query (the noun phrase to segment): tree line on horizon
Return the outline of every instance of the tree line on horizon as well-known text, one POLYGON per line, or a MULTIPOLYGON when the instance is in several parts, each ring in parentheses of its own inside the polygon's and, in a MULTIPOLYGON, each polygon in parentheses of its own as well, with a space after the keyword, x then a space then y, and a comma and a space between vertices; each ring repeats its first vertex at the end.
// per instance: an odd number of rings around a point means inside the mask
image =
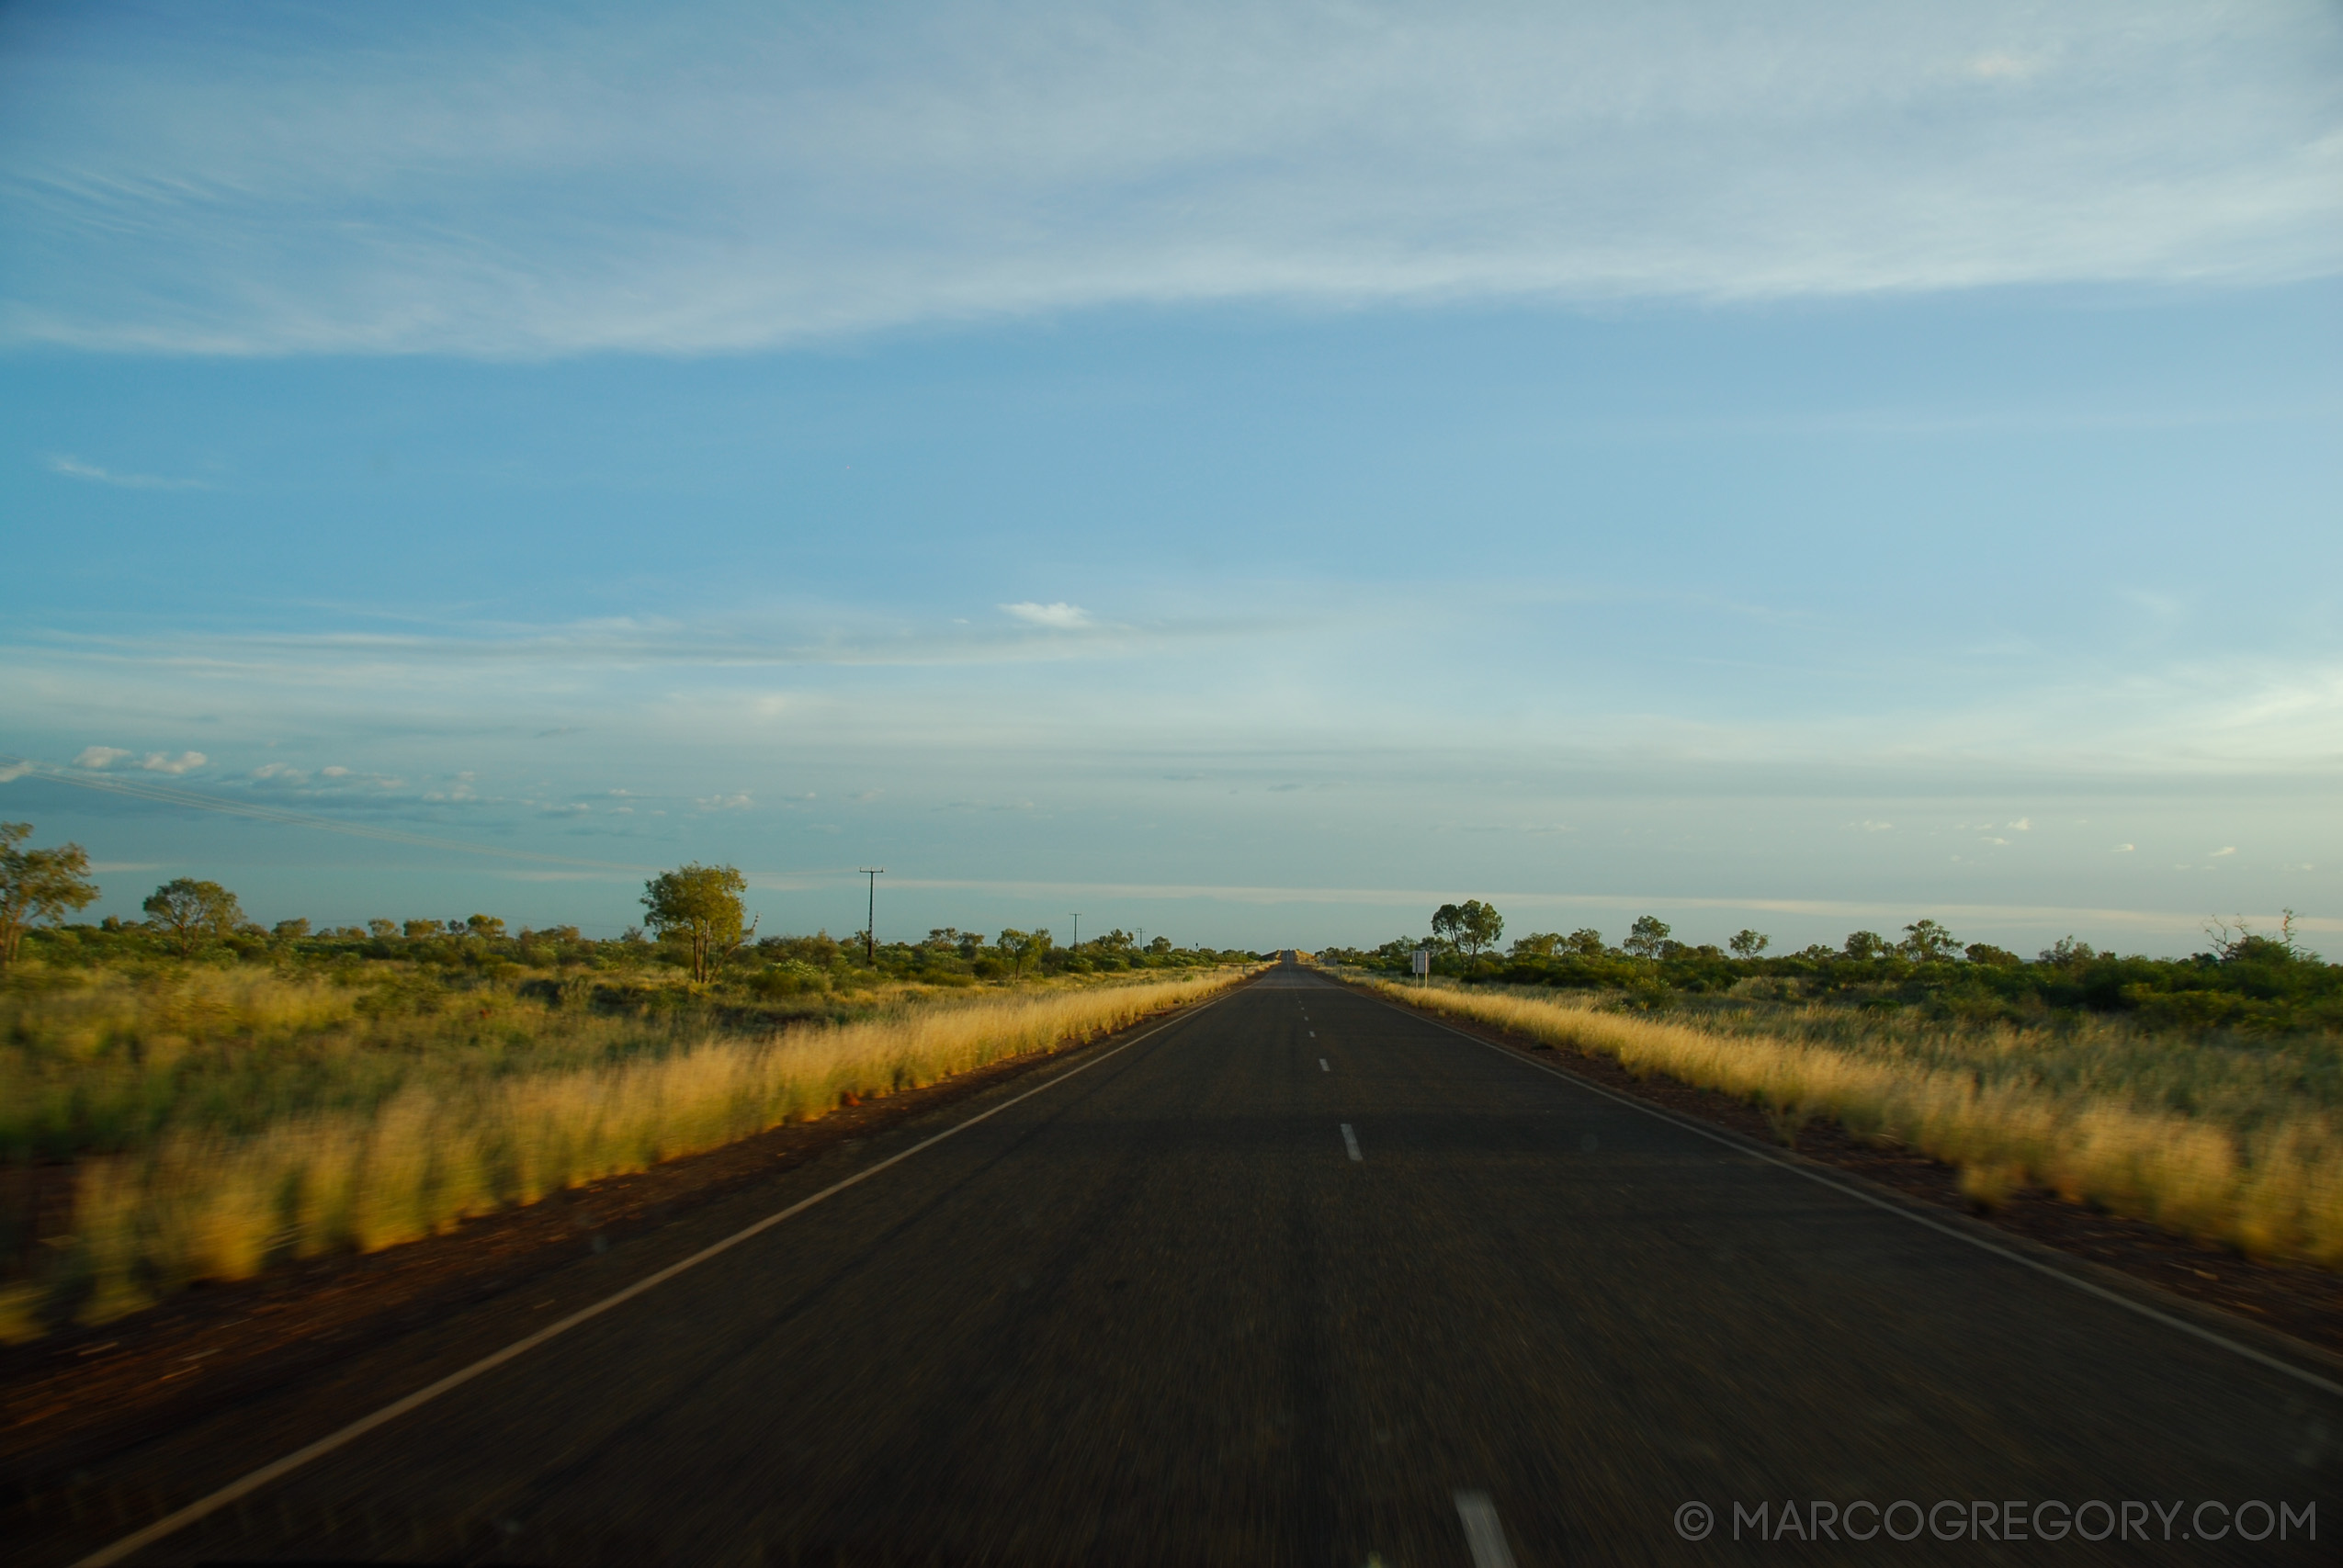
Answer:
POLYGON ((1462 981, 1618 991, 1656 1006, 1673 997, 1728 992, 1759 1000, 1837 999, 1873 1008, 1921 1007, 1938 1015, 1986 1019, 2071 1010, 2132 1014, 2150 1025, 2261 1031, 2343 1030, 2343 965, 2330 964, 2301 944, 2292 910, 2286 911, 2275 934, 2258 931, 2244 919, 2210 921, 2208 949, 2177 960, 2101 951, 2070 934, 2029 959, 1993 943, 1963 942, 1930 917, 1914 920, 1894 940, 1868 929, 1852 931, 1838 948, 1819 943, 1779 953, 1766 934, 1746 928, 1723 945, 1684 942, 1656 915, 1639 916, 1616 945, 1596 929, 1528 933, 1499 952, 1505 922, 1494 907, 1476 898, 1435 909, 1426 936, 1401 936, 1373 949, 1321 949, 1320 960, 1375 972, 1408 974, 1419 951, 1430 951, 1432 973, 1462 981))
POLYGON ((0 822, 0 967, 15 963, 28 935, 39 934, 45 948, 64 944, 126 955, 160 952, 185 959, 209 953, 247 959, 289 951, 411 959, 457 965, 500 962, 546 965, 598 957, 670 963, 701 984, 715 982, 733 964, 759 966, 744 982, 753 987, 786 990, 843 970, 859 970, 885 978, 987 979, 1176 967, 1255 959, 1253 953, 1174 945, 1169 938, 1114 929, 1074 946, 1060 945, 1048 929, 1005 928, 995 936, 940 926, 917 942, 870 942, 866 933, 756 936, 756 921, 744 909, 745 879, 735 867, 691 863, 652 877, 644 886, 645 921, 613 939, 586 938, 574 924, 509 931, 504 919, 480 912, 450 919, 376 918, 359 925, 326 926, 298 917, 265 926, 247 918, 235 893, 215 881, 180 876, 162 885, 141 902, 145 920, 69 924, 66 919, 100 897, 80 844, 25 850, 30 825, 0 822))

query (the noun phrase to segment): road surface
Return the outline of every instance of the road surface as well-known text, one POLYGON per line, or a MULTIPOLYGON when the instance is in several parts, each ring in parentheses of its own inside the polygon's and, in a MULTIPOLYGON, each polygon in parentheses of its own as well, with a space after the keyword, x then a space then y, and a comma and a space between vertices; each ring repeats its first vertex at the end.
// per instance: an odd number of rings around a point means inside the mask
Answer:
MULTIPOLYGON (((989 1111, 993 1113, 123 1556, 141 1562, 322 1559, 563 1563, 1562 1564, 1709 1562, 2334 1562, 2343 1532, 2343 1398, 1416 1017, 1289 966, 1125 1044, 1083 1054, 740 1193, 435 1328, 355 1354, 340 1371, 226 1410, 96 1467, 137 1523, 208 1494, 768 1215, 989 1111)), ((22 1561, 70 1563, 128 1533, 98 1515, 45 1529, 22 1561)))

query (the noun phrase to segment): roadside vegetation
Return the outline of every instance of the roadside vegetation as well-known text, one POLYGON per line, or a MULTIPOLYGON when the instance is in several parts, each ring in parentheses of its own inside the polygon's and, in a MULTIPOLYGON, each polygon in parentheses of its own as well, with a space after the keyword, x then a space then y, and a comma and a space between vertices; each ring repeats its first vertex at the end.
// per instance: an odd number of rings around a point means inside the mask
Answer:
POLYGON ((19 924, 16 958, 0 968, 0 1337, 22 1339, 70 1322, 103 1323, 199 1280, 246 1278, 278 1259, 378 1248, 444 1230, 467 1218, 1022 1055, 1076 1044, 1210 993, 1249 972, 1254 955, 1142 943, 1120 931, 1069 950, 1041 932, 932 932, 924 942, 880 944, 867 962, 860 937, 762 937, 741 920, 736 872, 693 865, 652 880, 644 899, 652 931, 594 942, 572 928, 509 932, 498 919, 390 920, 317 931, 297 919, 263 931, 219 885, 181 879, 147 899, 148 921, 30 927, 87 906, 56 895, 19 924))
POLYGON ((2030 960, 1986 944, 1962 944, 1934 920, 1916 920, 1896 942, 1859 931, 1843 946, 1769 957, 1763 936, 1744 931, 1728 948, 1680 943, 1656 917, 1641 918, 1616 947, 1592 931, 1529 936, 1497 954, 1485 905, 1479 953, 1446 934, 1319 955, 1396 999, 1748 1100, 1761 1107, 1785 1144, 1817 1118, 1835 1122, 1860 1136, 1910 1146, 1961 1168, 1963 1189, 1983 1208, 2031 1186, 2262 1255, 2343 1267, 2343 970, 2301 947, 2290 919, 2270 935, 2216 921, 2206 951, 2178 960, 2102 953, 2070 937, 2030 960), (1418 949, 1432 953, 1428 982, 1402 981, 1418 949))

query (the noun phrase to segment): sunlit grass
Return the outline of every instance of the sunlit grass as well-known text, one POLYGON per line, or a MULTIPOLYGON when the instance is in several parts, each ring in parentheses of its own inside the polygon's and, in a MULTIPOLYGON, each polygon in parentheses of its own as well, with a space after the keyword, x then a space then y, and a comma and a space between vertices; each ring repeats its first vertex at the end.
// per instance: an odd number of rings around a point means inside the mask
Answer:
POLYGON ((1784 1133, 1810 1116, 1832 1119, 1860 1135, 1901 1143, 1961 1168, 1964 1190, 1988 1205, 2027 1183, 2257 1254, 2343 1266, 2343 1090, 2338 1090, 2336 1042, 2324 1038, 2258 1047, 2133 1030, 2109 1020, 2040 1029, 1961 1027, 1863 1017, 1841 1009, 1809 1008, 1661 1018, 1608 1009, 1596 998, 1373 982, 1375 991, 1425 1010, 1483 1022, 1550 1044, 1612 1057, 1628 1068, 1733 1094, 1760 1106, 1784 1133))
MULTIPOLYGON (((682 1037, 631 1021, 562 1015, 482 992, 432 1015, 367 1013, 330 985, 230 973, 79 987, 16 1007, 7 1085, 57 1091, 76 1077, 96 1093, 117 1151, 84 1155, 75 1173, 72 1233, 32 1276, 0 1290, 0 1337, 25 1337, 64 1316, 94 1324, 136 1310, 197 1280, 246 1279, 275 1259, 380 1248, 446 1230, 464 1219, 824 1114, 843 1104, 900 1093, 1011 1057, 1074 1045, 1226 987, 1245 971, 1225 970, 1176 979, 1099 983, 945 1001, 901 996, 877 1016, 846 1023, 809 1024, 751 1037, 706 1031, 682 1037), (205 1060, 187 1081, 200 1104, 174 1100, 172 1065, 205 1060), (121 1057, 114 1073, 90 1070, 110 1055, 121 1057)), ((75 1121, 70 1105, 10 1103, 10 1133, 22 1142, 75 1121)))

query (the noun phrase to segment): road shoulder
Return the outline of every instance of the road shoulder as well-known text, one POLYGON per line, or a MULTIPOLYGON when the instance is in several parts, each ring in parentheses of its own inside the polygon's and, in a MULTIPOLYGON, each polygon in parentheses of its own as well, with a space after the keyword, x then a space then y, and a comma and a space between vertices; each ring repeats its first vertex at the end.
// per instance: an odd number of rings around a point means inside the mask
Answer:
POLYGON ((1596 1087, 1729 1135, 1758 1152, 1830 1172, 1909 1209, 2124 1293, 2343 1381, 2343 1276, 2311 1266, 2254 1259, 2221 1245, 2173 1234, 2150 1224, 2066 1201, 2045 1189, 2024 1189, 1993 1210, 1980 1209, 1960 1190, 1957 1169, 1905 1145, 1873 1144, 1825 1121, 1807 1122, 1785 1147, 1760 1109, 1735 1097, 1657 1075, 1640 1076, 1607 1056, 1553 1047, 1476 1021, 1410 1010, 1339 976, 1326 977, 1375 1001, 1568 1074, 1596 1087))
POLYGON ((178 1428, 213 1410, 326 1374, 356 1355, 428 1328, 519 1290, 565 1291, 564 1271, 783 1175, 851 1161, 866 1144, 1000 1094, 1038 1069, 1075 1064, 1193 1010, 1192 1002, 1083 1043, 1022 1055, 921 1089, 840 1108, 816 1122, 782 1126, 722 1147, 551 1194, 536 1203, 478 1217, 444 1235, 369 1254, 350 1254, 289 1264, 245 1281, 194 1287, 140 1314, 0 1351, 0 1480, 28 1495, 105 1455, 178 1428))

